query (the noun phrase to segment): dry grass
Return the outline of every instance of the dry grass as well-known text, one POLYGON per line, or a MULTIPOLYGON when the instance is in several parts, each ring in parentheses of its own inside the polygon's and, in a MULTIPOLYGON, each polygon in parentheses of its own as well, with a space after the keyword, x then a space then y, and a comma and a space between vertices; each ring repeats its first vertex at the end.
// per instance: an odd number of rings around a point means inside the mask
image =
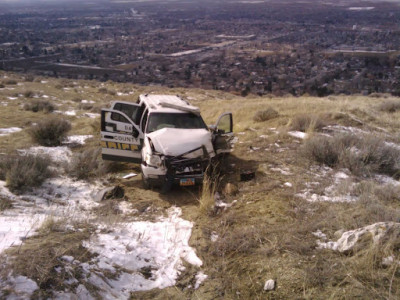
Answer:
POLYGON ((208 215, 213 213, 214 212, 215 202, 215 194, 217 190, 216 184, 217 186, 216 176, 210 175, 205 174, 203 181, 201 195, 199 199, 198 198, 199 206, 199 210, 204 214, 208 215))

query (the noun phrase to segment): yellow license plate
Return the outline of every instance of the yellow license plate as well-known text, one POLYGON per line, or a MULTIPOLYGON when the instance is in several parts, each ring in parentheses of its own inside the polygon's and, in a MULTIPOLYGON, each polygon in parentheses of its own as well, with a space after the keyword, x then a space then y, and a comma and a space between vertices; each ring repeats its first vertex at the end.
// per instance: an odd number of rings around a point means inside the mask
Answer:
POLYGON ((193 178, 186 178, 184 179, 180 179, 180 186, 191 186, 195 185, 195 179, 193 178))

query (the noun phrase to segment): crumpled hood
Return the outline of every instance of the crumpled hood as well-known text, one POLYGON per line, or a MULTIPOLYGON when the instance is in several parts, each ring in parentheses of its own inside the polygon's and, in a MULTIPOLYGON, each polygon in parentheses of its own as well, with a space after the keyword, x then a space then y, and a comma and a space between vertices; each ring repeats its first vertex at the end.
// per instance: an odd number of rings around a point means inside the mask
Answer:
MULTIPOLYGON (((205 129, 188 129, 168 128, 164 128, 153 132, 146 135, 151 139, 153 144, 156 151, 165 155, 172 156, 176 156, 204 145, 208 152, 210 157, 213 157, 215 155, 212 143, 212 137, 211 132, 205 129)), ((201 150, 200 151, 196 151, 185 156, 185 157, 190 158, 194 158, 199 156, 203 154, 201 150)))

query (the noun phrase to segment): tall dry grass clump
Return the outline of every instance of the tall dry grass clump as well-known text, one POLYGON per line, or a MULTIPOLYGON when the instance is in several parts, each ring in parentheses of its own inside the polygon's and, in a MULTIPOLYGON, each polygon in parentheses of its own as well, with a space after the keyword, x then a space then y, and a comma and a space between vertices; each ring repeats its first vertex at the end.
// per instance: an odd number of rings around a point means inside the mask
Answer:
POLYGON ((278 117, 279 115, 279 114, 276 110, 271 107, 269 107, 266 109, 261 111, 257 111, 254 116, 253 119, 255 122, 262 122, 270 120, 278 117))
POLYGON ((326 124, 326 123, 320 116, 312 114, 301 114, 293 117, 290 123, 290 130, 294 130, 304 132, 310 132, 319 131, 328 124, 326 124))
POLYGON ((52 117, 41 122, 36 125, 34 125, 30 128, 29 133, 33 141, 43 146, 58 146, 62 144, 66 137, 68 132, 71 128, 71 125, 69 121, 61 118, 52 117))
POLYGON ((47 156, 39 156, 29 155, 21 156, 15 155, 17 156, 8 156, 0 158, 0 179, 5 180, 10 191, 18 193, 25 191, 33 187, 39 186, 48 178, 52 176, 52 173, 49 168, 50 160, 47 156))
POLYGON ((202 186, 201 197, 198 199, 200 212, 204 213, 205 214, 210 214, 214 211, 215 203, 215 196, 217 189, 217 182, 216 175, 211 174, 211 175, 207 174, 208 172, 205 173, 202 186))

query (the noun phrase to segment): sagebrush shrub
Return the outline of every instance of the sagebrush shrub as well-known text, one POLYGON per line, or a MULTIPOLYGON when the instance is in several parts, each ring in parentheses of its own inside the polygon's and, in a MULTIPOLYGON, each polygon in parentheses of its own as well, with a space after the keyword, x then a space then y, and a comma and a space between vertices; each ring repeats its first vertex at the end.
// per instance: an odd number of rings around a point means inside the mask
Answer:
POLYGON ((44 156, 25 155, 23 156, 15 155, 17 156, 11 156, 3 157, 0 162, 1 172, 1 179, 5 179, 8 187, 13 192, 22 192, 30 188, 39 186, 43 183, 45 179, 49 178, 52 174, 48 167, 49 167, 51 161, 48 157, 44 156))
POLYGON ((41 122, 36 125, 34 125, 30 128, 29 133, 34 142, 36 142, 44 146, 59 146, 65 139, 69 130, 71 129, 71 125, 69 121, 64 119, 60 119, 55 117, 47 119, 41 122))
POLYGON ((279 113, 275 110, 272 108, 270 107, 265 110, 256 112, 256 113, 253 118, 254 121, 257 122, 262 122, 275 118, 279 116, 279 113))
POLYGON ((323 136, 316 136, 306 140, 302 148, 302 153, 306 158, 331 167, 337 166, 347 168, 355 175, 360 175, 369 176, 374 173, 379 173, 388 175, 396 178, 400 178, 400 149, 392 146, 379 137, 371 135, 359 136, 352 134, 341 134, 333 137, 323 136))
POLYGON ((24 109, 30 111, 37 112, 42 111, 47 113, 50 112, 54 111, 54 106, 51 102, 44 100, 33 100, 24 104, 24 109))

